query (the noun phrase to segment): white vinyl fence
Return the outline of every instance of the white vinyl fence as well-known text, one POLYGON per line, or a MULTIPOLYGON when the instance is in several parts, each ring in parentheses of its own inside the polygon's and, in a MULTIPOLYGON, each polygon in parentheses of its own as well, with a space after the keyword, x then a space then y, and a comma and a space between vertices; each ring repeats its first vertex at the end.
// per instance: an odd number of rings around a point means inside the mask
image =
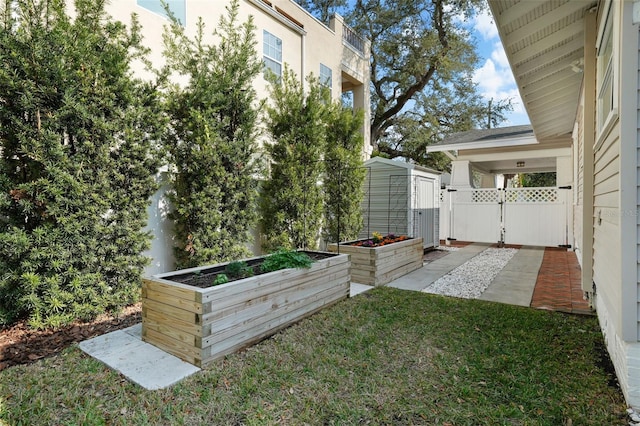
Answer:
POLYGON ((441 238, 451 240, 544 246, 569 246, 571 187, 545 187, 543 188, 472 189, 446 189, 441 192, 441 238))

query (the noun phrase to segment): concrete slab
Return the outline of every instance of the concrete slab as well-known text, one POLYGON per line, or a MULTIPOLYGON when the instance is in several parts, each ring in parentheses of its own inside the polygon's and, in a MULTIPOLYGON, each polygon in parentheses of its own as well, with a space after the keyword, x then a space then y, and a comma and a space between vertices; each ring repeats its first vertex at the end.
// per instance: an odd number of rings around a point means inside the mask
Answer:
POLYGON ((542 263, 544 252, 544 247, 539 247, 523 246, 513 257, 509 262, 498 274, 489 286, 478 299, 483 300, 529 307, 531 302, 537 278, 538 272, 542 263))
POLYGON ((79 344, 80 349, 114 369, 120 372, 131 381, 149 390, 156 390, 170 386, 187 377, 201 370, 200 369, 141 340, 141 324, 106 334, 84 341, 79 344))
POLYGON ((365 292, 375 287, 363 284, 361 284, 352 282, 350 285, 350 297, 353 297, 357 295, 365 292))

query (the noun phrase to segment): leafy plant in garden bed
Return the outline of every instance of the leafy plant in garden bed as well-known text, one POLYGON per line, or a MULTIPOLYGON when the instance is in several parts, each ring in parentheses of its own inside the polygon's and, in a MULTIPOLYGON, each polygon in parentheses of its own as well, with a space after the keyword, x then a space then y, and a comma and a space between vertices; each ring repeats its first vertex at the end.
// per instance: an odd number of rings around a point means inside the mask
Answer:
POLYGON ((307 252, 292 250, 281 249, 265 257, 251 259, 231 262, 225 265, 211 267, 172 277, 173 281, 197 287, 204 288, 227 283, 254 276, 283 269, 292 268, 309 268, 315 260, 332 256, 328 253, 314 252, 307 252))

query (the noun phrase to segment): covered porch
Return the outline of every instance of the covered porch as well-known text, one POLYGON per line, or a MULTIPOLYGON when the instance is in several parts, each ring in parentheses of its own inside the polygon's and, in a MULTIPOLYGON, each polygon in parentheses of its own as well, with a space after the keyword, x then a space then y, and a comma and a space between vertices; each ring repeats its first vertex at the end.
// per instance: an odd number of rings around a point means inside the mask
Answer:
POLYGON ((567 140, 548 140, 543 144, 536 138, 531 127, 527 125, 492 129, 481 129, 456 134, 438 144, 427 147, 427 152, 443 152, 452 159, 451 181, 441 192, 440 238, 446 242, 463 241, 560 247, 571 247, 573 223, 573 177, 571 147, 567 140), (507 179, 521 173, 537 173, 556 172, 556 182, 554 187, 517 188, 507 184, 507 179))

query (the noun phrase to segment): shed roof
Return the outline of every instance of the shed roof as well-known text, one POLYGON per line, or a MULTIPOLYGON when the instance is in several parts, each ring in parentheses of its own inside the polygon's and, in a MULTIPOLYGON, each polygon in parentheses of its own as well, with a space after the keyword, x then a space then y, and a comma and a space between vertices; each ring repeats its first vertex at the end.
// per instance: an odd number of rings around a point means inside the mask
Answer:
POLYGON ((364 162, 365 167, 369 165, 382 164, 384 165, 412 170, 438 175, 442 174, 442 172, 422 166, 420 165, 399 160, 394 160, 381 157, 372 157, 364 162))

